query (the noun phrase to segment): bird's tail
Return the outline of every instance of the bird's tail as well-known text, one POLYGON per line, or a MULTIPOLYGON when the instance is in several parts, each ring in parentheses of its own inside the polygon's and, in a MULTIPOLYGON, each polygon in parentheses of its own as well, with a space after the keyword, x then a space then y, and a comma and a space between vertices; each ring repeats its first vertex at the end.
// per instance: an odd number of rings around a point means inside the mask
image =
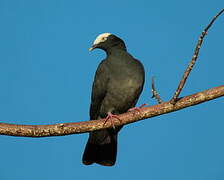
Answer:
POLYGON ((87 143, 85 149, 83 156, 82 162, 86 165, 90 165, 94 163, 97 163, 101 165, 108 166, 112 166, 114 165, 116 161, 117 147, 117 133, 113 133, 111 134, 109 130, 98 130, 100 131, 91 132, 87 143))

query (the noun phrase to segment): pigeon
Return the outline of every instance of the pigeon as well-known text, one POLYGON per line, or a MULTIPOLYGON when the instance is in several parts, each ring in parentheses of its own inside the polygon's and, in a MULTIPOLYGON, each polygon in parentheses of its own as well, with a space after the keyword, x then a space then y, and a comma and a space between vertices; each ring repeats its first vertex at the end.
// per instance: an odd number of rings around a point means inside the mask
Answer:
MULTIPOLYGON (((91 51, 96 48, 104 50, 107 56, 104 60, 102 60, 97 69, 92 87, 90 111, 90 120, 96 120, 105 118, 109 119, 118 115, 127 112, 130 108, 134 108, 142 91, 145 79, 145 75, 144 68, 141 62, 128 53, 124 41, 115 35, 110 33, 103 33, 98 36, 93 43, 92 47, 89 50, 91 51)), ((89 137, 84 151, 82 160, 83 164, 88 165, 95 163, 105 166, 112 166, 116 163, 117 149, 117 143, 118 133, 123 126, 117 126, 114 128, 105 129, 92 132, 89 133, 89 137)))

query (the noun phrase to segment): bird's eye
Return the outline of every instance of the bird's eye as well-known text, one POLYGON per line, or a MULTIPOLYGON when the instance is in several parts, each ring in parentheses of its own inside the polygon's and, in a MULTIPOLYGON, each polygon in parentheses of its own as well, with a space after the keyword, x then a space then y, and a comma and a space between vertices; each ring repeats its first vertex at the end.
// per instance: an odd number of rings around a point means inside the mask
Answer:
POLYGON ((108 38, 104 37, 103 36, 102 41, 106 41, 106 39, 108 38))

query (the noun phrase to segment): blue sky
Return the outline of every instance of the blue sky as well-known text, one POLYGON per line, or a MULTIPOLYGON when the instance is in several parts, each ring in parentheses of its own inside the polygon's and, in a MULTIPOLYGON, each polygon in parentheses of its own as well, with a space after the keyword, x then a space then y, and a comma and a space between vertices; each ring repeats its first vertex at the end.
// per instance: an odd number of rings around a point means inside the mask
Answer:
MULTIPOLYGON (((75 122, 88 120, 91 87, 95 71, 99 63, 105 56, 104 52, 97 50, 90 53, 88 49, 97 35, 104 32, 111 32, 122 38, 126 43, 129 52, 143 62, 146 72, 146 83, 138 104, 148 103, 152 105, 156 103, 151 97, 150 89, 152 76, 156 76, 156 87, 165 101, 170 99, 191 57, 199 35, 214 15, 224 7, 224 0, 204 1, 200 0, 196 1, 191 0, 185 1, 172 0, 166 1, 159 0, 155 1, 140 0, 136 1, 108 1, 98 0, 94 1, 24 0, 0 0, 0 7, 0 51, 0 116, 1 122, 24 124, 52 124, 62 122, 75 122)), ((88 134, 43 138, 0 137, 1 180, 11 180, 16 179, 27 180, 52 179, 57 180, 61 179, 72 180, 80 178, 101 180, 124 179, 182 180, 208 180, 213 179, 220 180, 224 179, 224 148, 223 141, 224 137, 222 112, 224 103, 223 98, 222 98, 176 112, 128 125, 120 131, 117 163, 114 167, 90 166, 84 166, 81 162, 82 153, 87 139, 88 134)), ((205 39, 198 62, 193 70, 181 95, 188 95, 223 84, 223 68, 224 16, 221 16, 216 22, 205 39)))

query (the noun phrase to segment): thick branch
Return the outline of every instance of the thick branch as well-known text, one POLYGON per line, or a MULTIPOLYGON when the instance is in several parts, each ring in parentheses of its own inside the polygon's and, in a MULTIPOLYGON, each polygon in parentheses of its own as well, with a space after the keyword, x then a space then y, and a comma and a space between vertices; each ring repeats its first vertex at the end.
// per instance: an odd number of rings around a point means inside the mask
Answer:
MULTIPOLYGON (((105 118, 101 120, 96 120, 83 122, 73 123, 66 123, 50 125, 19 125, 3 123, 0 123, 0 134, 3 135, 33 137, 60 136, 72 134, 84 133, 88 132, 107 128, 111 128, 113 126, 109 122, 104 125, 105 118)), ((139 111, 133 111, 119 115, 121 122, 117 119, 114 119, 115 126, 129 124, 141 120, 168 113, 179 110, 184 108, 202 103, 219 97, 224 96, 224 85, 217 87, 201 92, 188 96, 181 98, 174 106, 170 101, 160 104, 149 107, 143 108, 139 111)))

